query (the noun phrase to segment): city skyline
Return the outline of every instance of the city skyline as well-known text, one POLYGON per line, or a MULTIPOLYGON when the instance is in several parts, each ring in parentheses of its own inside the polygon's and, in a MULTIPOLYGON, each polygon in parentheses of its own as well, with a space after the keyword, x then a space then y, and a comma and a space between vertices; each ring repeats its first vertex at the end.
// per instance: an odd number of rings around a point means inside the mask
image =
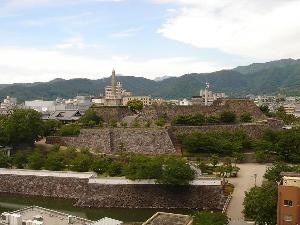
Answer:
POLYGON ((256 62, 263 62, 283 58, 300 58, 300 49, 297 42, 299 35, 297 31, 300 26, 299 17, 297 13, 300 3, 294 0, 285 1, 281 0, 253 1, 214 0, 209 2, 202 0, 145 0, 141 1, 129 0, 31 0, 5 0, 0 3, 0 23, 2 28, 0 34, 0 83, 11 83, 47 81, 57 78, 68 79, 82 77, 93 79, 97 79, 109 76, 112 68, 125 75, 141 76, 152 79, 163 76, 176 76, 195 72, 199 73, 216 71, 222 69, 227 69, 256 62))

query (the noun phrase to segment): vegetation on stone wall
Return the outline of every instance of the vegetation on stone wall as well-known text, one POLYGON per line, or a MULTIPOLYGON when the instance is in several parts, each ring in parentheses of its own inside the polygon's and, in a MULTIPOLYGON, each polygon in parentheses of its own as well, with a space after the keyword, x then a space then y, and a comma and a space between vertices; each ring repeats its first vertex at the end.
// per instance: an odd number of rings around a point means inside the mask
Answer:
POLYGON ((142 110, 143 108, 143 102, 140 100, 133 99, 133 100, 128 101, 127 105, 130 109, 137 110, 142 110))
POLYGON ((83 124, 85 126, 92 127, 97 126, 101 126, 103 122, 103 119, 99 116, 97 114, 94 110, 90 109, 86 110, 84 115, 80 118, 79 123, 83 124))
MULTIPOLYGON (((221 113, 214 115, 205 115, 201 113, 194 114, 178 115, 176 116, 172 122, 172 124, 176 125, 197 126, 213 124, 228 124, 235 123, 237 120, 237 115, 233 112, 229 111, 225 111, 221 113)), ((247 112, 243 112, 240 116, 240 122, 244 122, 243 123, 252 121, 252 117, 251 113, 247 112)))
POLYGON ((80 131, 80 126, 78 124, 74 123, 70 124, 63 125, 60 129, 59 128, 58 135, 63 136, 74 136, 79 135, 80 131))

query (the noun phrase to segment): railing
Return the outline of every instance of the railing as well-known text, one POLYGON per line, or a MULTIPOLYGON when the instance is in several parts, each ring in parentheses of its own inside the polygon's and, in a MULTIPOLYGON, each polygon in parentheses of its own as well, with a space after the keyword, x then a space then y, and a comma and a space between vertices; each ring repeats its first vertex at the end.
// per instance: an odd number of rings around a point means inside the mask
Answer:
POLYGON ((223 215, 225 213, 226 213, 227 210, 230 202, 232 198, 232 194, 230 194, 227 198, 222 210, 223 215))

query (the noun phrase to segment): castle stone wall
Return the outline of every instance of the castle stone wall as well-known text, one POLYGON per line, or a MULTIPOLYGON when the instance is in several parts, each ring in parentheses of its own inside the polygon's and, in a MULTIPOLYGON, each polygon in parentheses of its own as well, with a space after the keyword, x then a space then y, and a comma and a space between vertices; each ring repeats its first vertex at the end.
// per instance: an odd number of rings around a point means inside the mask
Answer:
POLYGON ((204 208, 211 209, 222 209, 225 199, 222 186, 192 186, 176 188, 172 188, 161 185, 149 184, 137 185, 125 184, 115 185, 89 184, 88 179, 59 177, 36 176, 22 175, 16 175, 0 174, 0 192, 4 193, 19 194, 48 197, 55 197, 69 199, 74 199, 74 205, 82 207, 89 207, 108 208, 112 207, 123 208, 187 208, 200 209, 204 208))
POLYGON ((138 153, 150 154, 176 154, 176 151, 170 138, 168 134, 167 130, 158 128, 106 128, 102 129, 83 129, 78 137, 47 137, 46 143, 51 144, 59 144, 64 146, 83 147, 87 147, 97 152, 109 153, 113 154, 122 151, 138 153))

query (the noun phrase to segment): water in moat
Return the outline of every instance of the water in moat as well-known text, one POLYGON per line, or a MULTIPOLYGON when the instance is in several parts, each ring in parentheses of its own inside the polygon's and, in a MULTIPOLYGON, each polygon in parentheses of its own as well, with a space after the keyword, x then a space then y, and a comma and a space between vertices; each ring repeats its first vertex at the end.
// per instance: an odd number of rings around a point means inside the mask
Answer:
POLYGON ((7 212, 33 205, 47 208, 63 212, 95 221, 104 217, 108 217, 120 220, 126 222, 140 222, 145 221, 158 211, 177 213, 186 214, 192 214, 196 211, 192 210, 182 209, 134 209, 112 208, 82 208, 74 207, 72 200, 58 199, 39 197, 27 196, 11 194, 6 194, 0 193, 0 213, 7 212))

